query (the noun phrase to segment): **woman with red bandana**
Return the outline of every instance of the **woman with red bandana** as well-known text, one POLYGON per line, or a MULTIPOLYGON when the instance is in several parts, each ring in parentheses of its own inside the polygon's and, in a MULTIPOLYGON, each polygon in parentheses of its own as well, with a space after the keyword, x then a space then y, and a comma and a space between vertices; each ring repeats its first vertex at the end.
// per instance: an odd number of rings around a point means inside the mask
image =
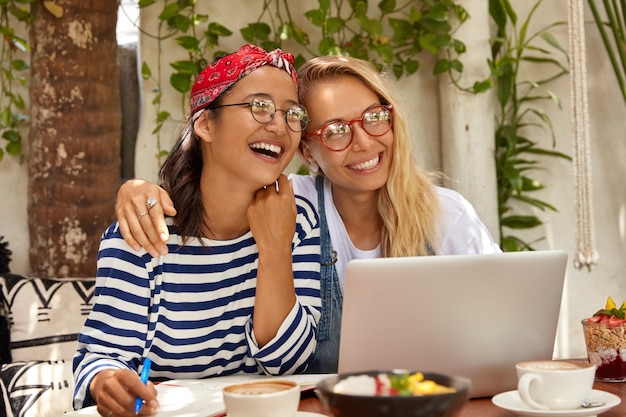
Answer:
MULTIPOLYGON (((311 122, 303 133, 299 153, 313 175, 308 176, 290 175, 296 194, 312 202, 320 215, 322 263, 321 272, 322 315, 318 327, 318 343, 316 355, 306 372, 337 372, 343 282, 346 264, 352 259, 363 258, 490 253, 501 251, 469 202, 453 190, 434 186, 429 175, 414 161, 406 114, 387 80, 368 62, 350 57, 327 56, 311 59, 299 69, 299 99, 308 109, 311 122)), ((118 193, 117 212, 123 235, 136 250, 143 247, 156 257, 168 251, 162 240, 168 237, 162 214, 177 215, 174 206, 165 192, 157 185, 134 179, 123 185, 118 193), (161 203, 140 223, 133 213, 148 196, 157 196, 161 203)))
MULTIPOLYGON (((142 385, 137 372, 145 358, 151 359, 150 380, 203 378, 238 373, 270 374, 275 375, 303 372, 316 349, 316 329, 321 307, 319 274, 320 256, 318 216, 310 203, 294 195, 290 182, 282 173, 298 148, 300 137, 309 120, 306 109, 298 103, 297 82, 292 55, 276 50, 269 53, 247 44, 234 53, 217 60, 201 72, 192 88, 189 120, 160 171, 161 183, 178 209, 177 216, 168 218, 168 253, 158 257, 133 249, 124 241, 117 222, 104 231, 99 252, 95 304, 79 336, 77 353, 74 358, 75 409, 94 404, 102 416, 134 415, 133 405, 137 396, 145 402, 140 415, 155 414, 159 405, 152 384, 142 385)), ((137 215, 140 221, 156 202, 148 198, 144 211, 137 215)))

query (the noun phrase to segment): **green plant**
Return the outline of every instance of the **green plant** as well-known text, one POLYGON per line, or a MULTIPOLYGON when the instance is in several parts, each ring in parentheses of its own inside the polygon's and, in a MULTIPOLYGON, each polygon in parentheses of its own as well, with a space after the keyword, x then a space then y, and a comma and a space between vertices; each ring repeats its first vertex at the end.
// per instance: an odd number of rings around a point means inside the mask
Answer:
POLYGON ((598 7, 595 0, 588 0, 596 24, 600 33, 603 43, 609 57, 614 72, 624 99, 626 102, 626 4, 626 0, 610 0, 603 0, 601 5, 604 9, 607 19, 605 22, 602 18, 598 7), (607 30, 612 34, 613 42, 609 37, 607 30))
POLYGON ((22 142, 22 137, 19 129, 28 118, 24 113, 25 107, 25 101, 21 94, 14 89, 18 85, 25 85, 26 77, 21 73, 30 67, 27 62, 17 57, 19 51, 27 52, 31 50, 28 41, 19 35, 13 23, 15 19, 26 27, 30 22, 32 18, 31 12, 21 5, 27 5, 36 0, 2 0, 0 4, 0 33, 4 40, 0 49, 0 130, 4 145, 0 147, 0 161, 2 161, 5 152, 15 156, 21 156, 22 142))
POLYGON ((561 53, 567 61, 567 53, 549 31, 564 22, 556 22, 540 29, 533 34, 528 33, 530 22, 542 0, 536 1, 525 20, 517 30, 517 15, 508 0, 490 0, 490 13, 498 30, 492 44, 491 72, 495 75, 499 109, 495 139, 495 152, 498 189, 498 200, 501 246, 504 251, 533 250, 532 246, 537 240, 530 242, 512 234, 514 230, 531 229, 541 225, 542 221, 536 215, 516 215, 515 205, 557 211, 554 206, 533 196, 533 193, 546 186, 530 174, 543 167, 536 158, 540 156, 570 159, 568 155, 541 146, 540 142, 529 139, 528 134, 537 128, 547 131, 552 139, 552 149, 556 143, 555 133, 549 116, 537 105, 547 100, 561 107, 558 97, 546 87, 549 83, 567 73, 567 67, 554 57, 554 53, 561 53), (520 68, 522 64, 541 65, 544 78, 539 80, 520 80, 520 68), (539 47, 536 41, 541 38, 546 44, 539 47))
MULTIPOLYGON (((367 0, 317 0, 317 7, 304 12, 305 18, 317 28, 320 40, 315 51, 310 44, 310 37, 292 17, 288 0, 265 0, 258 20, 240 30, 246 41, 259 44, 267 49, 281 46, 283 40, 291 39, 303 46, 311 57, 319 55, 348 55, 370 61, 380 68, 389 67, 397 78, 415 73, 419 68, 418 55, 424 51, 438 57, 442 51, 454 51, 439 59, 434 69, 435 74, 451 71, 462 72, 462 64, 455 56, 465 52, 465 45, 453 36, 454 29, 453 20, 461 24, 469 18, 467 11, 452 0, 435 0, 409 1, 399 4, 394 0, 383 0, 378 3, 376 11, 369 13, 367 0)), ((299 55, 299 63, 303 62, 305 58, 299 55)))

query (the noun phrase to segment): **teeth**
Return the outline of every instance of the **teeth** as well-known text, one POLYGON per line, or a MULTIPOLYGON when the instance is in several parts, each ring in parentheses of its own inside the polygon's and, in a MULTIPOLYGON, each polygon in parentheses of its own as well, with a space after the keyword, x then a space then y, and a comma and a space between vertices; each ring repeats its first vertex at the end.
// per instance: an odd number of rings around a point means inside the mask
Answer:
POLYGON ((264 143, 254 143, 250 145, 250 148, 268 151, 275 154, 279 154, 281 152, 281 148, 280 146, 264 143))
POLYGON ((357 170, 364 170, 369 169, 375 167, 379 162, 380 158, 381 157, 377 156, 370 160, 358 164, 352 165, 351 164, 350 169, 357 170))

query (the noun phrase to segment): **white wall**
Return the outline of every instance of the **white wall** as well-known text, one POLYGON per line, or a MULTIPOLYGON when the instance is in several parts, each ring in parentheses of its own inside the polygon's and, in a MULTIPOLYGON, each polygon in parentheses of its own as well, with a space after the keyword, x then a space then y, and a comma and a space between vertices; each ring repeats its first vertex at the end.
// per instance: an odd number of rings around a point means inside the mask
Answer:
MULTIPOLYGON (((584 340, 580 320, 588 316, 603 307, 607 296, 612 296, 618 304, 626 299, 626 247, 624 227, 626 207, 626 188, 622 182, 626 172, 626 104, 621 95, 597 30, 593 23, 585 26, 588 79, 592 169, 593 202, 596 244, 600 257, 598 265, 590 272, 576 270, 571 265, 568 271, 559 327, 559 344, 556 354, 562 357, 585 356, 584 340)), ((560 209, 558 213, 538 213, 547 221, 544 230, 547 240, 541 247, 564 249, 573 257, 576 247, 576 212, 572 164, 564 161, 550 162, 548 170, 541 176, 549 187, 541 193, 545 200, 553 203, 560 209)), ((572 156, 572 128, 570 108, 569 77, 562 77, 553 88, 562 101, 562 111, 550 105, 545 108, 554 123, 557 135, 557 149, 572 156)), ((535 26, 544 25, 552 21, 567 20, 567 0, 543 1, 536 16, 535 26)), ((567 47, 567 27, 562 27, 554 31, 562 45, 567 47)), ((516 6, 520 11, 530 7, 530 3, 515 1, 516 6)), ((591 22, 592 16, 587 7, 585 13, 586 21, 591 22)))
POLYGON ((20 164, 16 159, 5 154, 4 158, 0 165, 0 193, 2 200, 0 204, 0 236, 4 236, 4 242, 9 242, 9 248, 12 252, 12 261, 9 266, 14 273, 26 273, 29 269, 28 253, 29 247, 29 242, 27 216, 27 200, 28 184, 27 167, 26 163, 20 164))
MULTIPOLYGON (((626 299, 626 187, 622 184, 626 173, 626 106, 619 92, 595 27, 587 25, 587 48, 589 71, 589 102, 591 117, 594 203, 597 245, 600 256, 599 264, 591 272, 568 269, 556 353, 560 357, 583 357, 585 353, 580 320, 602 307, 607 295, 611 295, 618 303, 626 299)), ((441 169, 441 160, 439 138, 441 134, 438 108, 440 100, 437 83, 429 74, 427 67, 433 63, 426 60, 420 75, 410 80, 402 80, 397 84, 411 115, 410 119, 417 159, 429 169, 441 169)), ((541 197, 557 206, 559 213, 535 213, 547 222, 538 235, 546 235, 546 240, 536 246, 542 249, 564 249, 572 257, 575 251, 575 208, 572 167, 569 162, 551 159, 541 177, 549 187, 541 193, 541 197)), ((0 165, 0 191, 4 197, 0 207, 0 236, 4 235, 13 251, 12 270, 17 273, 28 273, 28 237, 26 217, 27 192, 26 167, 7 157, 0 165)), ((146 103, 137 151, 137 176, 154 180, 158 169, 154 156, 154 138, 151 134, 154 115, 150 102, 153 96, 149 91, 152 85, 145 85, 146 103)), ((562 110, 546 104, 545 109, 553 120, 557 134, 557 150, 572 154, 571 125, 568 77, 563 77, 552 87, 563 102, 562 110)), ((237 7, 227 10, 222 4, 218 7, 210 1, 207 6, 212 19, 227 21, 232 29, 257 18, 258 2, 251 0, 237 0, 237 7)), ((552 0, 543 2, 533 22, 535 27, 557 20, 567 20, 567 0, 552 0)), ((169 149, 178 126, 174 123, 165 127, 162 148, 169 149)), ((512 0, 518 14, 522 19, 534 2, 512 0)), ((243 42, 237 35, 223 42, 223 49, 235 49, 243 42)), ((144 43, 142 47, 143 59, 155 57, 154 47, 144 43)), ((563 46, 567 47, 567 31, 565 27, 555 31, 563 46)), ((182 111, 179 103, 172 103, 171 111, 181 117, 182 111)), ((482 195, 465 195, 478 206, 482 195)), ((587 21, 592 19, 586 10, 587 21)), ((285 49, 290 50, 292 46, 286 44, 285 49)))

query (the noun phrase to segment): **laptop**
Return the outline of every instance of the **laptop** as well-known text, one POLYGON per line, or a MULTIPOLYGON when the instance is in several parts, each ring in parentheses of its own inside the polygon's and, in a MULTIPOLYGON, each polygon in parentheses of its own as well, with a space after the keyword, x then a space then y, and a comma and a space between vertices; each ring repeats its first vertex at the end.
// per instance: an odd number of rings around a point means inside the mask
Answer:
POLYGON ((566 269, 567 253, 561 250, 490 254, 368 259, 354 260, 348 263, 345 276, 342 325, 338 369, 340 373, 376 370, 402 369, 450 374, 468 377, 472 380, 471 398, 492 396, 501 392, 516 389, 517 379, 514 364, 523 360, 552 359, 566 269))

